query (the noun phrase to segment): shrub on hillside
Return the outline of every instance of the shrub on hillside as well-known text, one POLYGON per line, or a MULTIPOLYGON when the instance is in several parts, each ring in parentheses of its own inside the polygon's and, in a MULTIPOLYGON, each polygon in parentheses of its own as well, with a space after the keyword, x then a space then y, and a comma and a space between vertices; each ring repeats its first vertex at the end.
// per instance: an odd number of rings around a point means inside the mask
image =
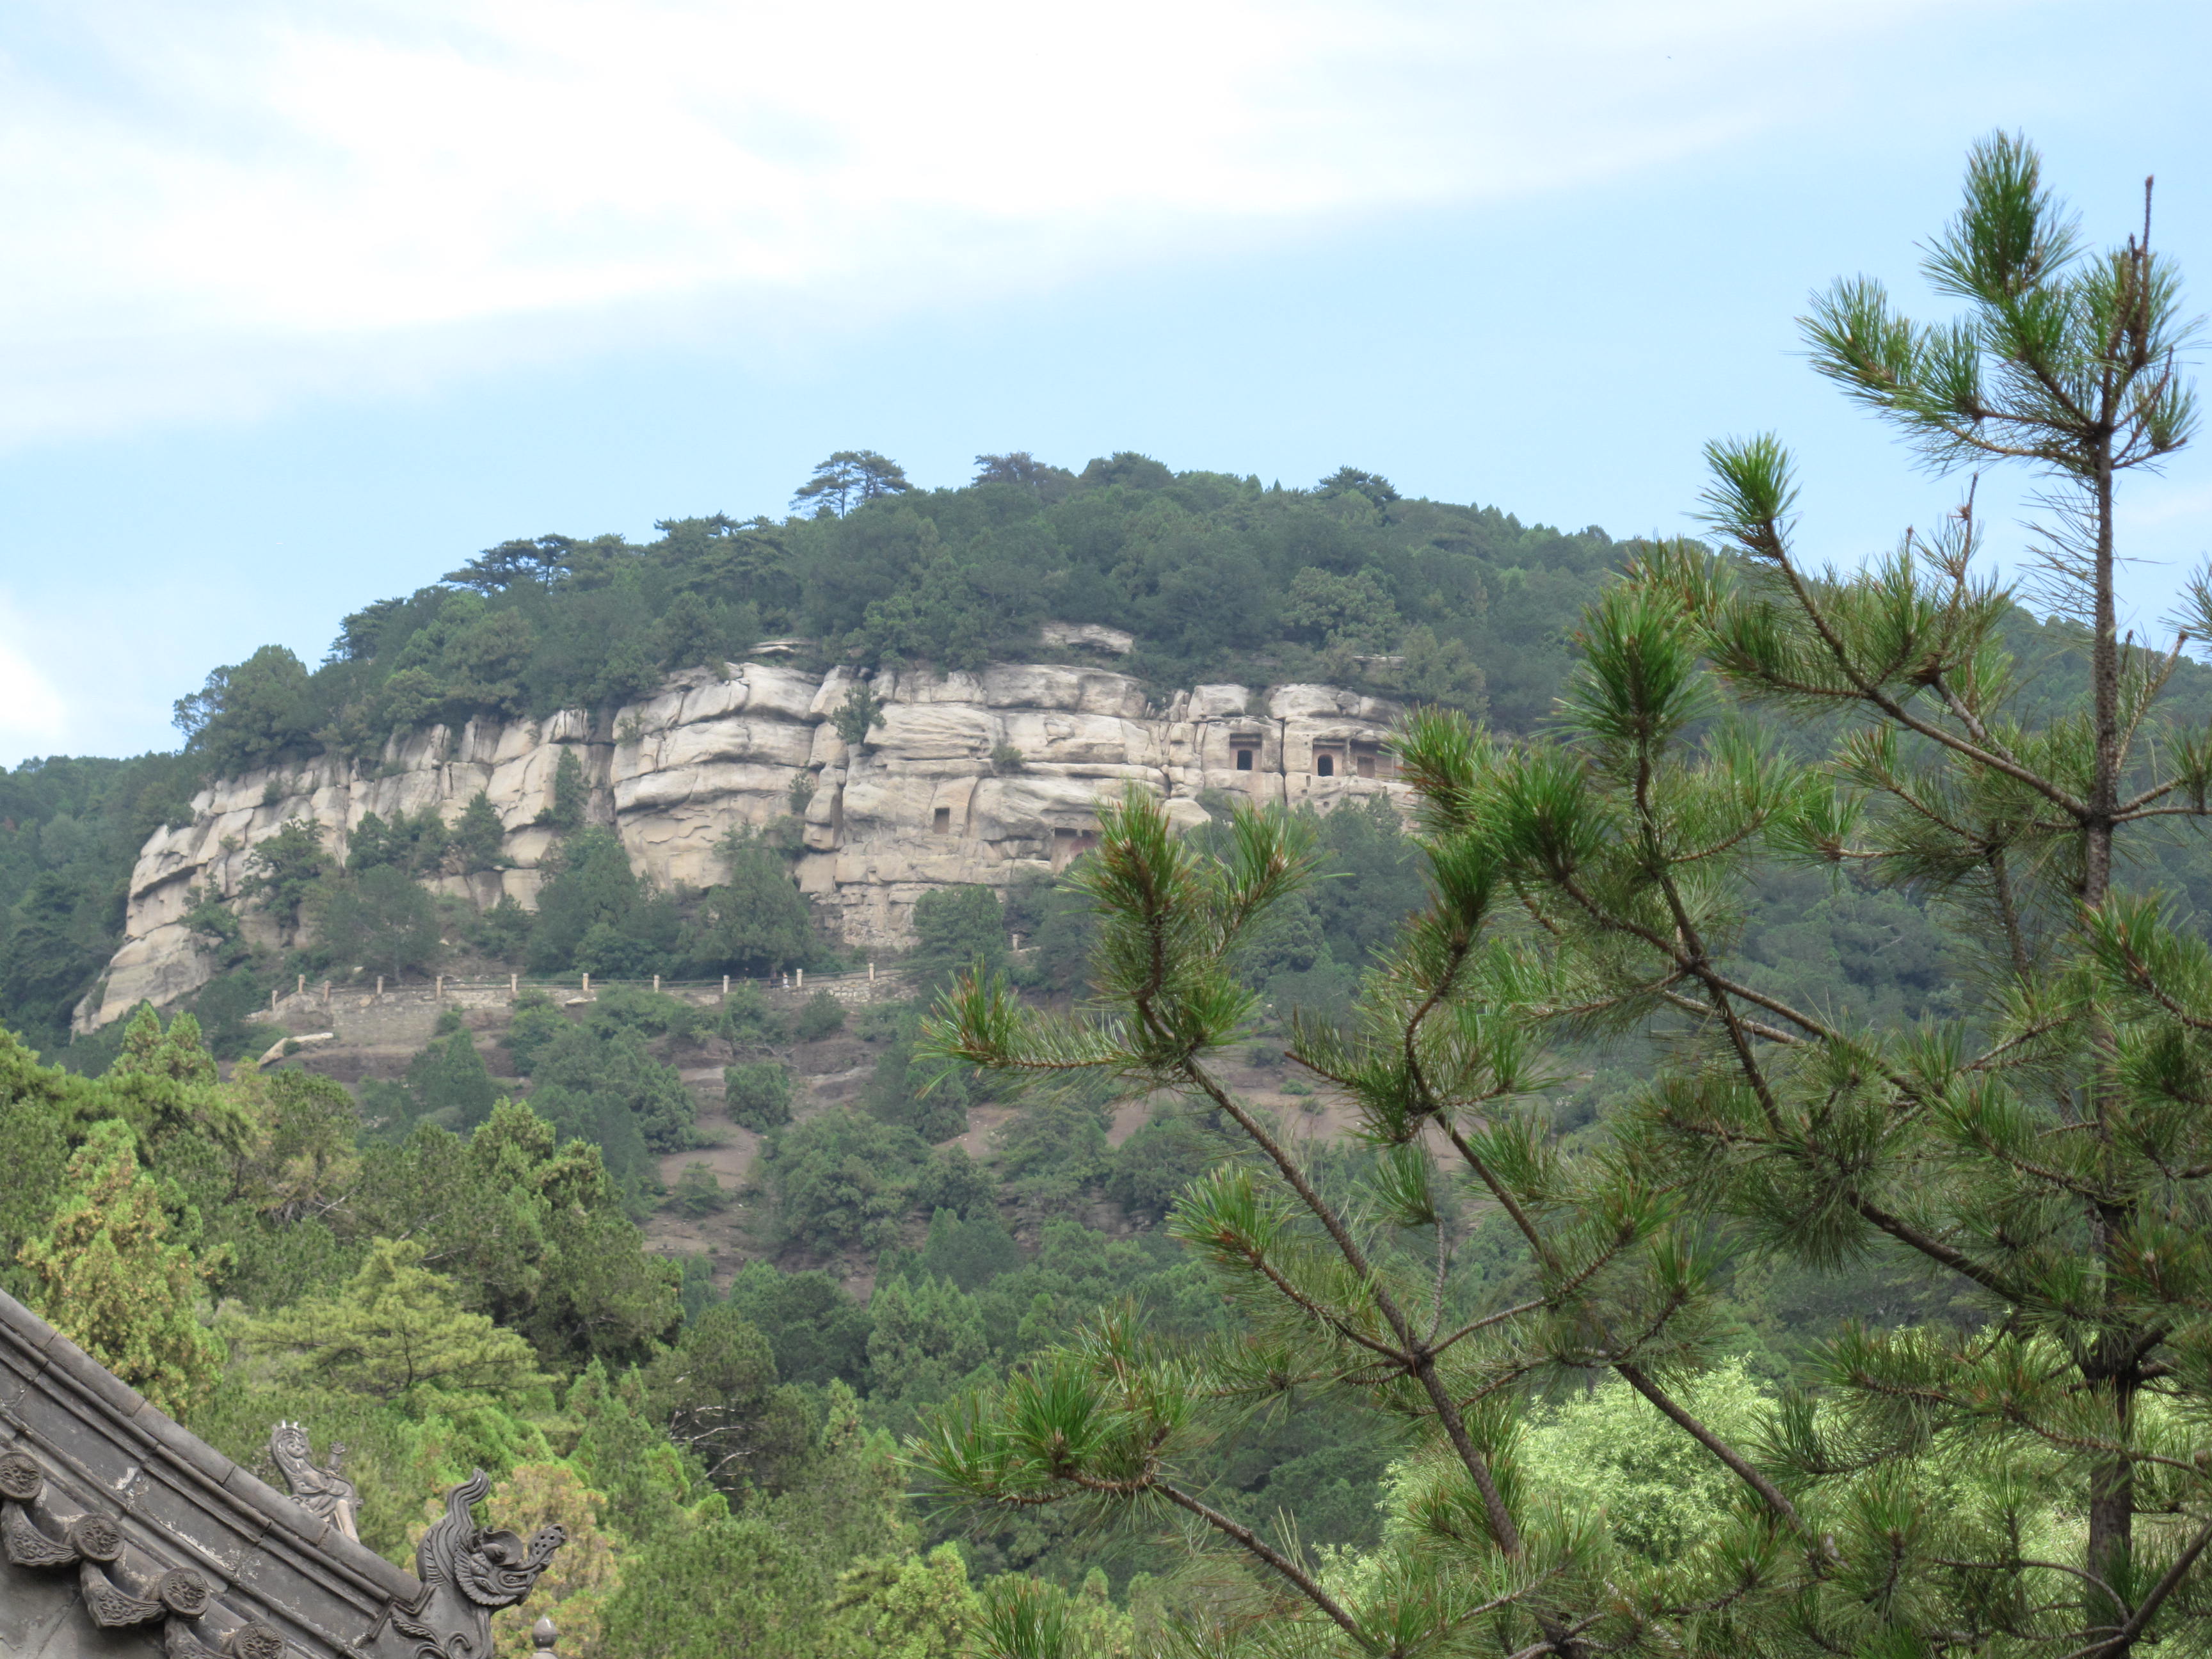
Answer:
POLYGON ((804 1005, 794 1024, 794 1033, 798 1040, 803 1042, 818 1041, 836 1034, 845 1027, 847 1014, 843 1005, 826 992, 818 992, 804 1005))
POLYGON ((773 1060, 734 1063, 724 1068, 726 1104, 732 1120, 741 1127, 763 1133, 791 1121, 792 1080, 787 1067, 773 1060))

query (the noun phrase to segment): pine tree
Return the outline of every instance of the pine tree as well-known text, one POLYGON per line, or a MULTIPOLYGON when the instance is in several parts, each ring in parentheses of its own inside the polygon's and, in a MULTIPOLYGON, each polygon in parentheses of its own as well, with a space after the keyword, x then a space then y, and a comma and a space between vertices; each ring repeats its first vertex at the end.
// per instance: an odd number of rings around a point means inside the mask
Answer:
POLYGON ((1249 1602, 1217 1604, 1217 1644, 1393 1655, 1480 1647, 1519 1659, 1650 1650, 1826 1654, 2199 1652, 2212 1628, 2212 946, 2122 878, 2148 834, 2208 817, 2212 734, 2173 724, 2157 705, 2187 643, 2212 640, 2212 576, 2191 584, 2172 645, 2153 651, 2117 632, 2115 483, 2183 444, 2192 427, 2175 275, 2142 234, 2087 256, 2025 143, 1999 136, 1973 151, 1962 211, 1929 251, 1929 278, 1969 307, 1960 323, 1916 325, 1864 279, 1832 289, 1806 325, 1816 365, 1943 463, 2022 460, 2045 482, 2045 590, 2076 619, 2089 665, 2079 706, 2031 720, 2003 635, 2014 596, 1980 571, 1972 507, 1862 573, 1810 570, 1792 548, 1789 457, 1771 437, 1713 445, 1710 509, 1726 547, 1654 547, 1590 607, 1556 737, 1502 744, 1449 712, 1417 714, 1396 743, 1429 866, 1430 900, 1370 975, 1350 1024, 1300 1020, 1295 1058, 1352 1101, 1374 1155, 1356 1179, 1324 1167, 1224 1085, 1214 1063, 1253 1006, 1234 973, 1239 947, 1310 872, 1311 838, 1283 817, 1244 813, 1223 857, 1177 842, 1157 804, 1131 798, 1073 878, 1099 914, 1096 1015, 1041 1017, 993 982, 964 982, 931 1028, 939 1054, 983 1066, 1103 1072, 1182 1095, 1242 1129, 1248 1154, 1188 1188, 1169 1225, 1207 1261, 1244 1317, 1242 1340, 1206 1357, 1168 1349, 1121 1314, 939 1419, 916 1455, 945 1493, 977 1504, 1180 1516, 1261 1573, 1249 1602), (1882 1030, 1769 993, 1741 950, 1746 893, 1790 863, 1917 892, 1957 933, 1969 1007, 1957 1018, 1882 1030), (1252 1413, 1322 1389, 1404 1419, 1412 1437, 1377 1557, 1349 1572, 1211 1506, 1187 1472, 1252 1413), (1735 1424, 1699 1414, 1697 1378, 1723 1351, 1716 1283, 1729 1267, 1779 1262, 1818 1273, 1869 1258, 1916 1263, 1968 1313, 1899 1328, 1847 1325, 1820 1354, 1815 1385, 1735 1424), (1531 1407, 1549 1392, 1609 1377, 1728 1476, 1733 1510, 1679 1558, 1614 1538, 1575 1462, 1534 1455, 1531 1407), (1549 1133, 1545 1039, 1633 1030, 1656 1037, 1650 1077, 1579 1153, 1549 1133), (1453 1275, 1468 1199, 1511 1231, 1522 1257, 1510 1302, 1453 1275))
POLYGON ((19 1258, 33 1276, 31 1305, 89 1355, 172 1417, 183 1417, 212 1385, 227 1359, 223 1344, 201 1322, 197 1311, 205 1275, 184 1244, 174 1243, 155 1181, 139 1169, 134 1134, 124 1121, 111 1120, 95 1124, 68 1164, 66 1185, 46 1232, 25 1242, 19 1258))
POLYGON ((544 1384, 532 1346, 523 1337, 464 1307, 455 1280, 423 1267, 424 1248, 417 1241, 377 1238, 349 1285, 335 1295, 304 1299, 267 1317, 241 1322, 239 1340, 248 1347, 288 1357, 337 1388, 384 1400, 399 1399, 422 1389, 477 1391, 510 1396, 544 1384))

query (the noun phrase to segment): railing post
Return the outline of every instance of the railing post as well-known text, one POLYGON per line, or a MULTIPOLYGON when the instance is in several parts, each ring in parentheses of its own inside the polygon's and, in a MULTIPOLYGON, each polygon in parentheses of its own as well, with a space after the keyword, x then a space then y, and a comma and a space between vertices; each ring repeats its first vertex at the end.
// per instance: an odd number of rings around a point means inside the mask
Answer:
POLYGON ((582 994, 586 995, 590 994, 590 975, 588 972, 584 972, 581 976, 581 983, 582 994))
POLYGON ((383 999, 384 994, 385 979, 383 975, 377 975, 375 994, 376 1000, 380 1003, 383 999))
POLYGON ((278 993, 276 988, 272 986, 270 994, 270 1011, 273 1013, 276 1010, 278 1000, 278 993))
POLYGON ((434 1000, 438 1003, 442 1004, 444 998, 444 989, 445 975, 441 974, 436 976, 434 1000))
POLYGON ((730 975, 726 973, 722 977, 722 996, 726 1000, 729 994, 731 980, 730 975))
POLYGON ((510 1001, 516 1000, 519 996, 519 974, 510 973, 510 1001))
POLYGON ((652 977, 652 988, 654 994, 659 994, 660 990, 661 975, 656 973, 652 977))
POLYGON ((804 970, 802 967, 796 971, 795 989, 803 991, 804 984, 804 970))
POLYGON ((304 995, 305 990, 305 980, 304 972, 297 975, 297 984, 295 989, 295 995, 304 995))

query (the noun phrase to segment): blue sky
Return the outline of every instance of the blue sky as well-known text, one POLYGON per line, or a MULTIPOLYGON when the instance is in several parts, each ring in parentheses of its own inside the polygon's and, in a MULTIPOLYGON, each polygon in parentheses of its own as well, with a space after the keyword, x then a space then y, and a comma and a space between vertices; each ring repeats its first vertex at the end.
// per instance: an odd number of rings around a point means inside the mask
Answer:
MULTIPOLYGON (((169 747, 168 705, 210 669, 273 640, 317 660, 345 611, 423 583, 508 535, 629 532, 673 514, 778 512, 814 461, 837 447, 881 449, 926 485, 963 482, 977 452, 1024 448, 1071 466, 1112 449, 1300 483, 1348 462, 1388 473, 1402 489, 1626 533, 1688 527, 1706 437, 1774 427, 1803 459, 1805 544, 1827 558, 1856 560, 1955 498, 1807 371, 1791 324, 1812 287, 1864 270, 1924 307, 1913 249, 1951 210, 1965 147, 1996 125, 2027 131, 2100 242, 2132 228, 2145 172, 2160 175, 2157 240, 2203 283, 2212 270, 2212 135, 2200 83, 2212 31, 2201 5, 2107 9, 1986 0, 1418 4, 1138 0, 1111 9, 855 0, 836 10, 655 0, 354 0, 354 3, 15 0, 0 20, 0 759, 169 747)), ((2144 623, 2212 541, 2212 470, 2194 450, 2129 495, 2130 591, 2144 623)), ((1984 483, 1995 553, 2016 549, 2021 477, 1984 483)))

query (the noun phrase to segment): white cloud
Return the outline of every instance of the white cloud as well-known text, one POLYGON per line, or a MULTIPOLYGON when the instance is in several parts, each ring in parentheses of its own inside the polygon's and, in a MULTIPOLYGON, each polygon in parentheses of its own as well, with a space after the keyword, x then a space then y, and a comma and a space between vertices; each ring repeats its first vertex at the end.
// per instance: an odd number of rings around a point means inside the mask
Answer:
POLYGON ((688 0, 64 0, 20 31, 39 43, 0 58, 0 179, 12 225, 0 252, 0 344, 15 367, 0 399, 0 439, 100 429, 149 417, 257 410, 294 392, 361 379, 402 383, 658 328, 770 338, 833 309, 868 321, 947 299, 1037 288, 1072 272, 1294 231, 1335 216, 1550 190, 1680 158, 1813 114, 1847 96, 1848 64, 1894 48, 1899 27, 2002 0, 1610 0, 1425 4, 1416 0, 1129 0, 1112 9, 1006 0, 852 0, 839 8, 688 0))
POLYGON ((3 599, 0 599, 0 757, 11 757, 34 753, 58 751, 64 746, 69 728, 68 708, 56 684, 33 663, 26 647, 30 634, 29 624, 3 599))

